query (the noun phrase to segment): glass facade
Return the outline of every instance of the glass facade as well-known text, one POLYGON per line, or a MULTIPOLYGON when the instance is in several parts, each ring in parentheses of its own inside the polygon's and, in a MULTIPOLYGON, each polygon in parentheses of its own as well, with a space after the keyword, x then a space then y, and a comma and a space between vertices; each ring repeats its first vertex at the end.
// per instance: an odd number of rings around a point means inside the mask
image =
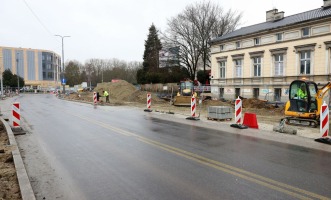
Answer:
POLYGON ((49 51, 31 49, 21 48, 0 47, 0 52, 2 53, 2 57, 0 61, 4 67, 4 70, 8 69, 12 71, 13 74, 17 74, 24 79, 26 86, 43 86, 52 84, 57 85, 59 81, 59 67, 61 62, 61 58, 56 53, 49 51))

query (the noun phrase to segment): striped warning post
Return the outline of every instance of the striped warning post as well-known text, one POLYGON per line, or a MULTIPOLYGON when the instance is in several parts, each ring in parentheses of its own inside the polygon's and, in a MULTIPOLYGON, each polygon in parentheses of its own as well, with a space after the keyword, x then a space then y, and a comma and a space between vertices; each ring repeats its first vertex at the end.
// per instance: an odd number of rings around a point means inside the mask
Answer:
POLYGON ((323 137, 327 137, 329 133, 329 112, 328 105, 324 102, 322 106, 321 107, 321 113, 320 122, 321 120, 320 127, 320 132, 322 136, 323 137))
POLYGON ((151 98, 151 94, 149 93, 147 93, 147 109, 150 109, 151 107, 151 103, 152 99, 151 98))
POLYGON ((14 102, 12 106, 12 117, 13 127, 16 128, 20 127, 20 106, 19 102, 14 102))
POLYGON ((97 93, 95 92, 93 92, 93 100, 95 106, 97 103, 97 93))
POLYGON ((196 99, 193 95, 191 98, 191 117, 195 117, 196 115, 196 99))
POLYGON ((240 124, 242 120, 242 101, 239 97, 238 95, 238 97, 235 101, 235 123, 240 124))

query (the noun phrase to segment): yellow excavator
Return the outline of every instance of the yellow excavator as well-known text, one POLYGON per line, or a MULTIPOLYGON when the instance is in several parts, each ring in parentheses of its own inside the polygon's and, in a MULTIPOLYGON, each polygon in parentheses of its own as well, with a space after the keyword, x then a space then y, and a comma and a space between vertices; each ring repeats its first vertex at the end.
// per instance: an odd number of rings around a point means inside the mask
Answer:
POLYGON ((312 81, 304 80, 295 80, 290 84, 289 93, 289 100, 285 106, 285 113, 286 117, 281 120, 286 120, 286 123, 291 124, 297 124, 315 127, 319 126, 320 120, 321 106, 323 102, 323 98, 326 93, 331 87, 331 82, 329 82, 320 89, 319 90, 316 83, 312 81))
MULTIPOLYGON (((197 99, 197 94, 194 91, 194 85, 193 81, 188 80, 186 81, 181 81, 179 86, 179 90, 177 94, 174 98, 173 103, 174 106, 191 106, 191 99, 192 95, 194 95, 197 99)), ((196 98, 196 102, 198 102, 198 98, 197 100, 196 98)))

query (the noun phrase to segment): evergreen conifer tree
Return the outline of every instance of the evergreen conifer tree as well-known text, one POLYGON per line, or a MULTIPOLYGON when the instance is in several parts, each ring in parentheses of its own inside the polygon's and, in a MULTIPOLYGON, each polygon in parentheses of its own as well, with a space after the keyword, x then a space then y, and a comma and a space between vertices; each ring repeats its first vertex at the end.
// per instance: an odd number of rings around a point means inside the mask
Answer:
POLYGON ((137 71, 137 82, 141 84, 159 82, 160 80, 159 75, 160 77, 159 70, 159 52, 162 48, 162 45, 160 40, 158 37, 158 32, 155 27, 153 23, 149 29, 149 33, 147 39, 146 41, 145 39, 145 48, 143 56, 143 67, 137 71))

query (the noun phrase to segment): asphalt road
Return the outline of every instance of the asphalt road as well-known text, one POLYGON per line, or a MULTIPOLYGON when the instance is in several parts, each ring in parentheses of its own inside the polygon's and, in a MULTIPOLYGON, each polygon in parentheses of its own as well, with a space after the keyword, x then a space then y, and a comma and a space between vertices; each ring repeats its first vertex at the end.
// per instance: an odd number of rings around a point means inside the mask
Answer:
MULTIPOLYGON (((24 124, 35 137, 47 158, 63 189, 59 199, 155 199, 159 200, 178 199, 182 200, 207 199, 324 199, 331 198, 331 153, 260 139, 253 137, 224 132, 221 126, 216 130, 194 126, 195 121, 190 124, 185 124, 158 118, 155 113, 148 113, 140 109, 125 107, 99 106, 61 100, 51 95, 23 95, 17 99, 21 104, 21 114, 24 119, 24 124)), ((35 177, 35 173, 28 176, 35 177)))

